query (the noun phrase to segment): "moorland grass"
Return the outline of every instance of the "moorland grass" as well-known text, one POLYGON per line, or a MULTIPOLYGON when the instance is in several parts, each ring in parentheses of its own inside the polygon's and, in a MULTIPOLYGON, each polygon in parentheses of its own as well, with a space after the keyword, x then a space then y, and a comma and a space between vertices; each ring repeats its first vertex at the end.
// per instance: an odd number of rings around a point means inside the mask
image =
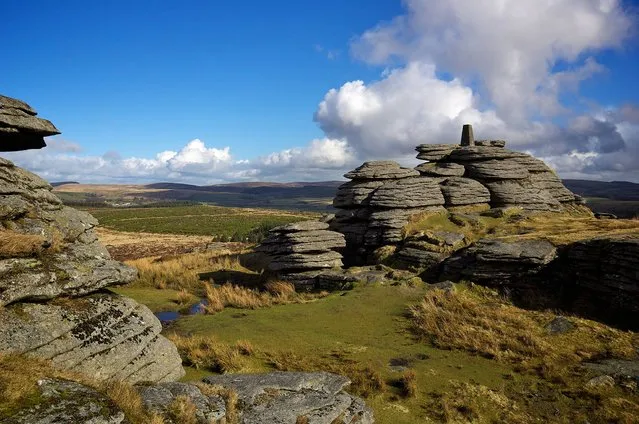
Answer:
POLYGON ((263 209, 246 209, 199 205, 197 206, 188 206, 153 208, 102 208, 88 209, 89 212, 99 220, 101 226, 114 230, 132 232, 184 234, 204 235, 211 236, 218 240, 233 237, 240 239, 246 237, 251 231, 261 227, 270 227, 303 220, 313 219, 317 214, 302 212, 275 211, 263 209))
POLYGON ((38 387, 38 381, 47 378, 75 381, 90 387, 103 394, 124 412, 132 424, 163 424, 164 420, 159 416, 145 410, 138 392, 129 384, 117 381, 111 382, 98 382, 85 375, 55 368, 49 361, 37 358, 11 354, 0 354, 0 422, 4 418, 10 416, 18 410, 37 404, 41 400, 38 387))

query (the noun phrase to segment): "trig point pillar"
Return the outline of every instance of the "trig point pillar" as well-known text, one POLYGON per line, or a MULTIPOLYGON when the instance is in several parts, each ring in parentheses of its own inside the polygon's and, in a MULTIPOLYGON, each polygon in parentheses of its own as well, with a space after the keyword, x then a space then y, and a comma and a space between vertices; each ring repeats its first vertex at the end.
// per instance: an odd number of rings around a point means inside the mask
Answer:
POLYGON ((474 146, 475 144, 473 132, 472 125, 468 124, 464 124, 463 126, 461 138, 461 146, 474 146))

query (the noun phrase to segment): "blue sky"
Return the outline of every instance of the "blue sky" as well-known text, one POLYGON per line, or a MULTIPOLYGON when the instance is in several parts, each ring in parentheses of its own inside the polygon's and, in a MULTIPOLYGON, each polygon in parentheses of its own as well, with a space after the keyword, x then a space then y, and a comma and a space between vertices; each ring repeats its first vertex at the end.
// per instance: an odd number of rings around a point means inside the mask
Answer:
POLYGON ((42 114, 51 117, 67 139, 81 144, 87 153, 100 154, 113 149, 124 155, 144 155, 175 147, 194 138, 231 145, 238 156, 249 156, 301 144, 322 134, 312 120, 317 104, 327 90, 350 80, 375 78, 380 71, 348 58, 348 40, 372 26, 401 12, 401 5, 397 1, 379 0, 373 8, 368 0, 290 1, 144 1, 116 0, 101 2, 66 0, 61 2, 6 0, 0 6, 0 14, 11 17, 0 28, 3 50, 0 92, 32 102, 42 114), (327 59, 328 51, 335 51, 336 59, 327 59))
POLYGON ((546 6, 536 0, 498 2, 489 0, 441 2, 435 0, 247 1, 50 1, 2 0, 0 15, 7 17, 0 28, 3 51, 0 61, 0 93, 27 101, 62 130, 46 150, 5 155, 50 179, 74 178, 93 182, 178 180, 199 183, 244 180, 334 179, 366 159, 397 159, 411 165, 412 146, 426 142, 455 142, 462 122, 472 122, 481 136, 507 138, 513 148, 529 151, 548 160, 565 177, 639 180, 639 144, 639 85, 635 81, 639 65, 636 12, 637 2, 606 0, 562 0, 546 6))

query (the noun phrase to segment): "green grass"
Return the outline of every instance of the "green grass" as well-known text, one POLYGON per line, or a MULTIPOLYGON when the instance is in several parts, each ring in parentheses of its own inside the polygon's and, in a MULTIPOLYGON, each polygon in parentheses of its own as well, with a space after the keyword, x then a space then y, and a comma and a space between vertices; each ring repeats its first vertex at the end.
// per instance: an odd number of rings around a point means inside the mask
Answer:
POLYGON ((179 292, 178 290, 149 288, 141 287, 110 287, 109 290, 120 295, 132 298, 145 305, 154 312, 173 311, 178 311, 181 307, 176 301, 179 292))
POLYGON ((87 210, 100 221, 101 226, 118 231, 205 235, 221 237, 230 237, 234 235, 244 237, 253 230, 261 226, 275 226, 297 221, 311 219, 316 215, 308 213, 245 209, 199 205, 197 206, 188 206, 153 208, 92 208, 87 210))
MULTIPOLYGON (((448 351, 436 349, 416 340, 411 334, 406 316, 406 304, 417 302, 423 295, 423 289, 380 286, 358 288, 343 295, 335 294, 312 303, 287 305, 255 310, 227 309, 213 316, 197 315, 180 319, 171 330, 181 333, 213 336, 221 342, 231 345, 240 340, 247 340, 263 354, 248 364, 248 372, 272 371, 265 359, 290 352, 301 358, 306 358, 319 369, 327 369, 347 360, 370 366, 379 372, 385 380, 392 382, 402 378, 403 372, 390 369, 389 360, 396 358, 406 358, 417 374, 417 395, 409 399, 402 397, 401 388, 390 386, 384 394, 371 396, 366 402, 375 410, 377 423, 407 423, 422 422, 424 417, 421 405, 432 392, 445 392, 450 385, 451 380, 472 380, 489 387, 499 387, 510 372, 509 367, 459 351, 448 351)), ((207 373, 202 370, 187 369, 186 380, 200 379, 207 373)))

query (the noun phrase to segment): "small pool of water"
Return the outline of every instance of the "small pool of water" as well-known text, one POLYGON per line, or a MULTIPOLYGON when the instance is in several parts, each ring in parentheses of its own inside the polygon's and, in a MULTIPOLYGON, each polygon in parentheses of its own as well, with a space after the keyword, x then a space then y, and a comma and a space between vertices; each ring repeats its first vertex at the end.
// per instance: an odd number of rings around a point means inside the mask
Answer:
POLYGON ((160 321, 163 325, 167 325, 175 321, 183 316, 194 315, 194 314, 203 313, 203 307, 207 305, 208 303, 206 299, 203 299, 198 302, 194 304, 189 307, 187 312, 183 313, 178 311, 168 311, 156 312, 155 315, 160 321))

